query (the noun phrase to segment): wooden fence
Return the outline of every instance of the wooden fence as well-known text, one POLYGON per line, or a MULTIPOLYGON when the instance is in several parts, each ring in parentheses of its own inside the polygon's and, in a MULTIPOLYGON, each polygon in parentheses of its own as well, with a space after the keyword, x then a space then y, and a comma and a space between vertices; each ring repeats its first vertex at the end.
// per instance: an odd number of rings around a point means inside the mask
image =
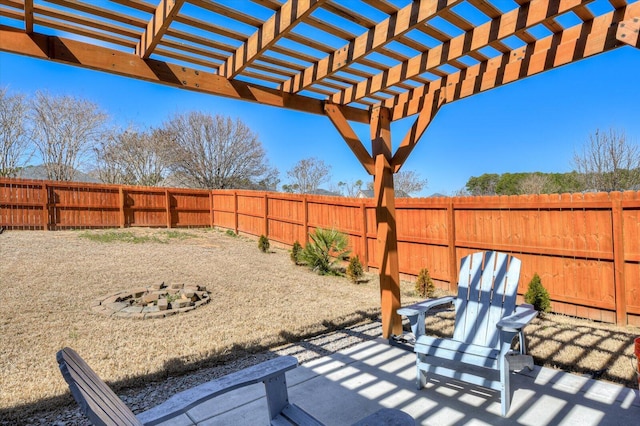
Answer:
MULTIPOLYGON (((519 291, 523 295, 534 273, 538 273, 551 296, 555 312, 612 323, 640 325, 640 192, 549 195, 396 199, 398 245, 401 273, 414 276, 425 266, 441 286, 449 287, 456 282, 460 259, 469 253, 478 250, 498 250, 515 254, 523 263, 519 291)), ((220 227, 255 236, 266 235, 271 241, 290 246, 295 241, 306 242, 308 233, 317 228, 335 228, 347 234, 353 251, 367 267, 376 268, 376 251, 375 206, 372 199, 358 199, 249 191, 173 189, 6 179, 0 179, 0 226, 9 229, 42 229, 46 230, 143 226, 148 227, 220 227)))

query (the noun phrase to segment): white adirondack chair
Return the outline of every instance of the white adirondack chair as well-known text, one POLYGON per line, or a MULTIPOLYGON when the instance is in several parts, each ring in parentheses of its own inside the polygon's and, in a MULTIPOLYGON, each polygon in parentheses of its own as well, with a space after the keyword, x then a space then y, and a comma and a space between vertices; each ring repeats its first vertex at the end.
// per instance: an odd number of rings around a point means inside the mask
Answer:
POLYGON ((492 252, 478 252, 462 258, 458 287, 458 295, 429 300, 397 310, 398 314, 408 316, 415 339, 414 351, 417 356, 417 385, 419 390, 426 385, 427 373, 432 373, 501 391, 501 413, 504 417, 509 412, 511 397, 510 386, 510 370, 518 370, 526 366, 533 369, 533 361, 531 356, 526 355, 526 350, 523 329, 538 314, 531 305, 516 306, 516 297, 521 263, 519 259, 502 253, 492 252), (455 324, 452 338, 439 338, 425 335, 425 317, 428 310, 436 306, 453 302, 455 307, 455 324), (514 353, 511 349, 512 339, 520 334, 520 353, 514 353))

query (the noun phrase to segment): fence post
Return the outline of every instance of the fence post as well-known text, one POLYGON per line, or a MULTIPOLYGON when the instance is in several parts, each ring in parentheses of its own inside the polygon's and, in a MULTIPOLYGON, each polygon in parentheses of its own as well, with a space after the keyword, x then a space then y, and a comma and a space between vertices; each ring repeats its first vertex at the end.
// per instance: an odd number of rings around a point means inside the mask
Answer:
POLYGON ((448 243, 449 247, 448 252, 449 260, 450 278, 448 291, 457 290, 458 272, 458 268, 456 252, 455 223, 455 212, 453 199, 451 198, 448 203, 447 210, 448 232, 448 243))
POLYGON ((363 249, 363 264, 365 265, 366 271, 369 271, 369 260, 368 241, 367 234, 368 230, 367 225, 367 219, 365 202, 362 200, 360 208, 362 215, 362 227, 363 249))
POLYGON ((613 249, 615 294, 616 316, 616 324, 622 326, 627 325, 626 296, 625 267, 623 214, 622 203, 622 194, 619 192, 611 192, 612 209, 612 227, 613 249))
POLYGON ((166 225, 169 230, 172 226, 171 207, 171 203, 170 194, 168 189, 166 189, 165 191, 165 195, 166 215, 166 225))
POLYGON ((214 218, 214 197, 213 190, 211 190, 209 191, 210 203, 210 226, 212 229, 215 225, 214 218))
POLYGON ((238 224, 239 220, 238 207, 238 196, 237 191, 233 191, 234 201, 234 229, 236 236, 238 233, 238 229, 239 225, 238 224))
POLYGON ((303 226, 305 238, 305 242, 306 244, 309 240, 308 217, 308 207, 307 196, 305 193, 303 196, 303 226))
POLYGON ((268 196, 266 192, 265 191, 264 198, 264 233, 265 237, 269 238, 268 216, 268 196))
POLYGON ((125 228, 126 224, 125 207, 125 195, 124 190, 122 186, 120 186, 119 189, 119 203, 120 211, 119 224, 120 228, 125 228))
POLYGON ((43 230, 49 230, 49 218, 50 220, 49 213, 49 191, 48 186, 45 182, 42 187, 43 193, 42 199, 43 203, 42 210, 43 208, 43 218, 42 216, 43 224, 43 230))

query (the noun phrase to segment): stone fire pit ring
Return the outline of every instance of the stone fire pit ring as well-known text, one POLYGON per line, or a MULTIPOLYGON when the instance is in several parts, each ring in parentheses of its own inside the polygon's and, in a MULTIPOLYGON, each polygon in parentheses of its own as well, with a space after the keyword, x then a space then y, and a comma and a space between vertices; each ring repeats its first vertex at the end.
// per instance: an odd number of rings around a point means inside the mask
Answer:
POLYGON ((94 299, 91 304, 92 311, 103 315, 121 318, 138 319, 145 319, 162 318, 172 315, 191 311, 211 301, 205 286, 178 284, 168 285, 164 283, 119 292, 115 294, 94 299))

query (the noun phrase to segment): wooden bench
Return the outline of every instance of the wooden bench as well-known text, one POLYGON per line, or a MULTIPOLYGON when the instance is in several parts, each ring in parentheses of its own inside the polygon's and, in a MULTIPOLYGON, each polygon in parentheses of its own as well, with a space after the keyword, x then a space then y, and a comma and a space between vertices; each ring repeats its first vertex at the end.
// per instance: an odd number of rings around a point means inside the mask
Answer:
MULTIPOLYGON (((263 383, 265 387, 269 422, 273 426, 288 425, 323 425, 319 421, 296 405, 289 402, 285 373, 298 365, 297 359, 291 355, 275 358, 230 374, 176 394, 161 404, 136 416, 72 348, 63 348, 56 355, 60 370, 81 410, 94 425, 133 426, 158 424, 175 417, 208 400, 233 390, 257 383, 263 383)), ((356 423, 356 425, 415 425, 413 418, 400 410, 382 409, 356 423)))

